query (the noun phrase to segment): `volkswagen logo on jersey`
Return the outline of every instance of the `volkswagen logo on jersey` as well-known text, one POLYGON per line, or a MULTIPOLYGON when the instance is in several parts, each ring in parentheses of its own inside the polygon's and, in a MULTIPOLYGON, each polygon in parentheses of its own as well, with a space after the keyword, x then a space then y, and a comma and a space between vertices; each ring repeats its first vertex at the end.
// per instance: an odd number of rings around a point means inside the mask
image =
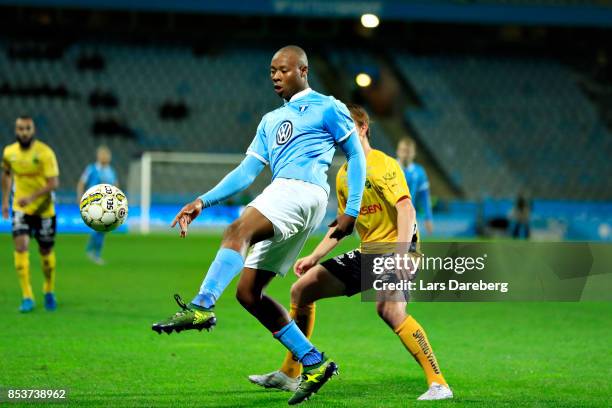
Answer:
POLYGON ((293 130, 293 126, 291 121, 287 120, 284 120, 280 125, 277 131, 276 136, 276 140, 278 145, 280 145, 284 144, 291 138, 293 130))

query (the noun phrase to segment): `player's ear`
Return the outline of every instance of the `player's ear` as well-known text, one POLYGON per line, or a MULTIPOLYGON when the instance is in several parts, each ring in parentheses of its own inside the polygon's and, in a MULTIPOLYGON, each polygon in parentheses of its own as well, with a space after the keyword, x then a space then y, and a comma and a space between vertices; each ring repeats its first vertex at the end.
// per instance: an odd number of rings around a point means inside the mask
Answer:
POLYGON ((300 76, 305 79, 308 73, 308 66, 304 65, 300 67, 300 76))

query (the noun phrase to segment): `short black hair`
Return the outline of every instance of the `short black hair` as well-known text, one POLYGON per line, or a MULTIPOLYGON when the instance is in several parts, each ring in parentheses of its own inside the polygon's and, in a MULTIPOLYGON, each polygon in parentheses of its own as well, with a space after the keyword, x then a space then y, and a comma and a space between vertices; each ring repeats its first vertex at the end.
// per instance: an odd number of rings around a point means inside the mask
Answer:
POLYGON ((18 118, 16 119, 28 120, 32 120, 33 122, 33 120, 32 116, 28 115, 20 115, 16 117, 18 118))
POLYGON ((302 47, 295 45, 288 45, 279 49, 276 53, 280 52, 284 52, 288 51, 292 52, 296 54, 300 63, 300 68, 306 66, 304 67, 308 67, 308 60, 307 55, 305 51, 302 47))

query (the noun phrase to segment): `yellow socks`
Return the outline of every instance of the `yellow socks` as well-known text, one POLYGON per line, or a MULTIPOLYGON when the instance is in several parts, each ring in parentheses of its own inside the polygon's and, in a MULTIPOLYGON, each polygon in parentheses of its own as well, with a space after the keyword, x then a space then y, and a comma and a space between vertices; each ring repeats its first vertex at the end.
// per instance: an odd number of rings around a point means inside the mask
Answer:
POLYGON ((422 368, 425 373, 429 386, 433 382, 443 385, 447 384, 442 374, 432 348, 428 340, 426 333, 419 323, 411 316, 407 316, 405 320, 395 329, 395 333, 399 336, 406 349, 410 352, 422 368))
MULTIPOLYGON (((20 283, 23 298, 34 298, 31 285, 30 276, 30 269, 29 252, 16 252, 15 250, 14 255, 15 270, 16 269, 20 283)), ((53 250, 45 256, 41 256, 42 262, 42 268, 45 280, 43 287, 43 292, 46 293, 53 292, 55 283, 56 258, 53 250)))
POLYGON ((48 255, 41 256, 42 262, 42 268, 45 280, 43 286, 43 292, 45 293, 54 292, 55 280, 56 261, 55 252, 52 250, 48 255))
POLYGON ((20 284, 22 290, 22 294, 23 298, 32 298, 33 300, 33 295, 30 280, 30 271, 29 252, 18 252, 14 251, 14 260, 15 268, 17 272, 20 284))
MULTIPOLYGON (((295 304, 291 304, 290 311, 290 315, 297 325, 307 338, 311 337, 314 328, 315 318, 315 303, 298 308, 295 304)), ((295 360, 291 352, 287 352, 286 356, 280 369, 281 372, 292 378, 297 378, 301 373, 301 364, 295 360)))

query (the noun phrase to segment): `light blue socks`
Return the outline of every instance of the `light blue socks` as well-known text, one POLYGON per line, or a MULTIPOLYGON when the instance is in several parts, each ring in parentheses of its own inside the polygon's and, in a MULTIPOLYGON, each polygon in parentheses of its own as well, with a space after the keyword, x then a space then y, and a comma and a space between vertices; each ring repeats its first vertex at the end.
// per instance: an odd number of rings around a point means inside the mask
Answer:
POLYGON ((244 265, 244 261, 241 254, 232 249, 226 248, 221 248, 217 253, 215 259, 210 266, 205 278, 200 288, 199 293, 192 301, 191 303, 197 306, 205 308, 212 308, 218 299, 235 276, 240 273, 244 265))

